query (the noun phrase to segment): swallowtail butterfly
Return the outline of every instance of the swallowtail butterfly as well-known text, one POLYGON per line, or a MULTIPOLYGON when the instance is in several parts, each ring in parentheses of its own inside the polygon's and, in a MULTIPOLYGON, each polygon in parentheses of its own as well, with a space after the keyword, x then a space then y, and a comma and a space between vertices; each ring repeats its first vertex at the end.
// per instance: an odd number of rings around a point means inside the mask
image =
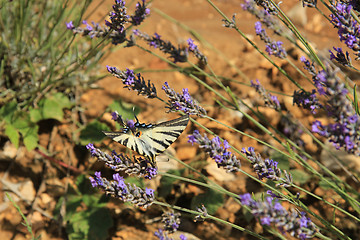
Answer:
POLYGON ((164 151, 177 139, 187 126, 189 119, 188 115, 181 116, 182 117, 168 121, 157 124, 150 124, 140 123, 136 117, 136 121, 133 125, 129 124, 125 124, 121 117, 119 122, 123 125, 123 129, 118 132, 113 132, 103 131, 104 134, 109 137, 130 149, 137 152, 137 153, 146 157, 149 159, 152 166, 156 167, 155 160, 156 156, 164 151))

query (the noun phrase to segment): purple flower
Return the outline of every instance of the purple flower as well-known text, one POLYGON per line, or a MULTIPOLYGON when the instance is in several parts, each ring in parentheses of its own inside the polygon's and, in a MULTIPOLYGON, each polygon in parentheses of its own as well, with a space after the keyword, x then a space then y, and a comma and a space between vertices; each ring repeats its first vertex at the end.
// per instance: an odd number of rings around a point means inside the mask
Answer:
POLYGON ((258 92, 263 98, 265 102, 265 106, 270 107, 276 110, 281 110, 280 102, 278 101, 277 97, 267 92, 267 91, 260 83, 258 79, 256 81, 256 85, 251 79, 251 87, 255 88, 256 92, 258 92))
POLYGON ((130 175, 134 174, 139 177, 143 177, 147 179, 153 179, 157 174, 157 169, 152 167, 148 167, 148 161, 144 158, 140 157, 136 158, 134 155, 133 160, 123 153, 117 154, 114 150, 110 155, 101 151, 102 150, 95 148, 91 143, 86 146, 90 152, 92 156, 97 158, 98 161, 102 161, 109 167, 115 171, 122 171, 130 175))
POLYGON ((330 6, 334 14, 330 14, 331 22, 338 29, 338 33, 340 40, 344 42, 348 47, 354 51, 356 56, 355 60, 360 59, 360 47, 359 42, 360 36, 359 25, 357 21, 352 17, 351 13, 352 5, 347 5, 346 3, 342 3, 338 2, 335 6, 331 4, 330 6))
POLYGON ((187 41, 188 45, 188 50, 194 54, 196 58, 197 58, 202 62, 205 64, 207 64, 207 60, 206 56, 203 55, 198 48, 198 47, 190 37, 187 41))
POLYGON ((270 14, 274 15, 278 15, 278 11, 274 5, 270 2, 267 0, 255 0, 256 4, 259 6, 263 7, 265 11, 269 13, 270 14))
POLYGON ((125 202, 130 202, 138 207, 142 207, 147 208, 152 204, 155 199, 153 190, 147 189, 145 191, 134 184, 125 184, 124 179, 118 174, 113 174, 113 180, 109 181, 105 178, 101 177, 100 172, 96 172, 93 180, 91 180, 92 183, 95 182, 98 184, 95 186, 101 189, 107 194, 120 199, 125 202))
POLYGON ((281 199, 282 197, 278 195, 277 195, 270 190, 268 190, 265 192, 273 198, 276 198, 281 199))
POLYGON ((187 237, 184 235, 182 234, 179 236, 180 240, 187 240, 187 237))
POLYGON ((283 33, 283 29, 276 18, 271 15, 265 10, 263 9, 259 10, 256 6, 256 5, 255 1, 251 0, 245 0, 245 4, 241 4, 241 8, 242 6, 243 10, 248 11, 252 14, 256 16, 266 27, 273 30, 275 34, 280 35, 283 33))
POLYGON ((87 23, 88 22, 84 20, 82 23, 86 25, 85 28, 78 27, 74 27, 72 21, 66 24, 67 28, 73 32, 75 34, 80 34, 83 36, 88 36, 91 38, 103 38, 108 37, 112 40, 112 44, 116 45, 122 43, 126 41, 126 32, 110 31, 110 28, 105 26, 101 26, 97 23, 92 22, 92 26, 87 23))
POLYGON ((336 76, 336 71, 332 70, 329 65, 325 70, 320 71, 313 79, 319 93, 326 96, 327 100, 324 108, 327 110, 328 114, 334 121, 334 123, 326 125, 322 125, 320 121, 315 121, 312 125, 312 131, 330 139, 328 140, 333 143, 333 144, 336 149, 344 148, 348 152, 360 156, 360 132, 357 130, 360 129, 360 118, 356 117, 356 113, 353 108, 352 103, 347 97, 348 89, 347 91, 345 84, 336 76))
POLYGON ((252 199, 250 194, 248 193, 239 196, 242 204, 249 207, 252 214, 258 219, 262 225, 269 225, 273 224, 282 232, 287 232, 291 235, 301 239, 305 239, 313 237, 318 231, 318 229, 314 223, 308 218, 307 219, 304 212, 300 215, 293 209, 289 211, 282 207, 278 200, 271 197, 266 197, 264 201, 260 200, 256 200, 252 199))
POLYGON ((179 213, 175 213, 172 211, 168 212, 164 212, 166 213, 162 214, 162 218, 161 222, 164 223, 164 230, 170 233, 174 233, 179 228, 180 224, 180 218, 181 214, 179 213))
POLYGON ((67 29, 73 29, 74 28, 73 21, 71 21, 67 23, 66 24, 67 29))
POLYGON ((147 85, 144 79, 141 75, 140 73, 139 73, 135 75, 133 71, 129 69, 126 69, 126 71, 123 71, 119 70, 115 67, 113 67, 107 66, 107 70, 114 76, 122 80, 122 81, 125 86, 123 87, 126 88, 130 90, 134 90, 138 92, 138 95, 142 95, 147 97, 149 98, 153 98, 157 97, 157 92, 155 87, 154 84, 150 84, 150 80, 149 79, 147 85))
POLYGON ((295 104, 300 107, 310 110, 312 114, 316 114, 316 109, 324 108, 323 107, 319 102, 319 100, 316 95, 316 91, 314 88, 311 93, 304 91, 305 90, 294 91, 293 100, 293 104, 295 104))
POLYGON ((230 21, 226 19, 222 19, 222 20, 224 23, 224 25, 223 26, 227 28, 236 28, 236 14, 233 14, 232 19, 230 21))
POLYGON ((316 7, 317 4, 317 0, 302 0, 303 4, 303 8, 304 7, 306 6, 307 7, 316 7))
POLYGON ((204 221, 208 216, 208 214, 207 210, 203 204, 202 206, 197 208, 197 210, 199 213, 199 215, 196 215, 194 220, 195 222, 204 221))
POLYGON ((141 24, 150 13, 150 9, 146 8, 145 1, 146 0, 142 0, 142 5, 139 1, 136 5, 135 15, 131 16, 131 23, 136 26, 141 24))
POLYGON ((265 30, 263 28, 262 30, 261 21, 260 23, 259 21, 255 23, 255 30, 256 34, 260 36, 261 40, 263 40, 266 44, 266 50, 265 50, 269 55, 273 55, 280 58, 286 58, 287 54, 285 50, 282 46, 282 42, 278 41, 272 41, 268 35, 267 35, 265 30))
POLYGON ((167 41, 161 39, 160 35, 159 35, 155 33, 154 36, 149 36, 149 35, 138 30, 134 30, 133 33, 140 38, 144 40, 152 47, 157 48, 161 51, 165 53, 170 55, 170 58, 172 58, 174 63, 179 62, 186 62, 188 58, 188 52, 187 48, 185 48, 175 47, 171 42, 167 41))
POLYGON ((330 55, 330 60, 331 60, 335 59, 337 62, 345 66, 351 66, 351 60, 349 56, 349 54, 346 50, 346 55, 343 53, 342 48, 337 48, 333 47, 333 48, 336 52, 336 57, 329 49, 330 55))
POLYGON ((305 67, 304 65, 304 69, 305 69, 313 76, 315 76, 317 73, 313 62, 311 62, 308 60, 303 56, 301 56, 300 59, 300 61, 304 63, 305 67))
POLYGON ((168 237, 167 232, 162 229, 158 229, 158 231, 155 231, 154 236, 156 236, 156 237, 160 239, 158 240, 173 240, 172 238, 168 237))
POLYGON ((192 143, 197 143, 200 145, 199 147, 204 149, 206 153, 210 155, 210 157, 214 159, 217 164, 219 168, 221 167, 225 169, 229 172, 239 171, 241 166, 240 161, 232 153, 228 151, 229 145, 225 139, 222 147, 221 142, 219 137, 216 137, 210 140, 205 133, 203 137, 198 130, 194 130, 193 135, 188 135, 188 142, 194 144, 192 143))
POLYGON ((187 88, 183 89, 183 93, 182 94, 175 92, 175 90, 171 88, 170 87, 167 82, 165 82, 162 88, 165 92, 167 96, 169 99, 168 104, 169 102, 169 107, 168 105, 169 111, 167 112, 182 111, 189 115, 197 115, 199 116, 206 115, 206 110, 200 106, 198 102, 194 99, 193 99, 189 93, 187 88))
POLYGON ((124 25, 129 22, 129 18, 130 18, 127 14, 127 9, 125 6, 125 1, 119 0, 115 0, 115 4, 112 6, 113 10, 114 11, 109 13, 110 19, 110 23, 109 21, 105 21, 105 24, 111 29, 115 31, 120 33, 124 31, 125 27, 124 25))
POLYGON ((282 174, 280 169, 278 168, 277 167, 277 162, 271 159, 267 159, 263 160, 260 154, 256 154, 253 147, 249 147, 248 149, 244 148, 243 148, 241 152, 245 155, 252 165, 254 170, 257 174, 260 180, 264 178, 266 178, 273 181, 277 181, 280 182, 275 185, 277 186, 288 187, 292 185, 292 176, 284 170, 284 178, 281 177, 282 174))

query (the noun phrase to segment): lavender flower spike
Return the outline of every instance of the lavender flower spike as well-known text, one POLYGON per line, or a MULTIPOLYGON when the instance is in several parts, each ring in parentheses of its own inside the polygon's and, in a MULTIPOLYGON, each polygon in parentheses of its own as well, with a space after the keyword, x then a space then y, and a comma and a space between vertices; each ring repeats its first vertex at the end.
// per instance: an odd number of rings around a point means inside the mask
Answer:
POLYGON ((256 34, 260 36, 261 40, 262 40, 266 43, 266 47, 265 51, 270 55, 273 55, 282 59, 285 58, 286 58, 287 54, 285 50, 282 46, 283 43, 279 41, 276 42, 271 40, 266 33, 266 32, 263 28, 262 30, 261 21, 260 23, 259 21, 255 23, 255 28, 256 34))
POLYGON ((200 148, 204 148, 205 152, 209 154, 211 158, 213 158, 217 164, 219 168, 221 167, 225 169, 229 172, 235 172, 240 170, 241 164, 239 160, 230 152, 228 150, 230 147, 226 140, 223 141, 223 146, 221 146, 221 142, 218 136, 210 140, 205 133, 203 137, 198 130, 194 130, 193 135, 188 135, 188 142, 193 144, 194 143, 198 143, 200 146, 200 148))
POLYGON ((93 186, 101 189, 105 191, 105 193, 112 196, 120 199, 125 202, 130 202, 138 207, 142 207, 147 208, 152 204, 155 199, 154 190, 150 189, 146 189, 145 191, 134 184, 133 185, 129 184, 125 184, 124 179, 117 173, 113 175, 113 181, 109 181, 105 178, 101 177, 100 172, 96 172, 94 178, 90 177, 90 180, 93 186))
POLYGON ((195 217, 194 221, 196 222, 205 221, 205 220, 208 216, 208 213, 206 208, 203 204, 202 206, 197 208, 197 210, 200 214, 196 216, 195 217))
POLYGON ((263 7, 264 9, 264 10, 273 15, 278 15, 278 11, 274 5, 270 2, 267 0, 255 0, 256 4, 259 6, 263 7))
POLYGON ((98 161, 102 161, 109 167, 115 171, 123 171, 129 175, 133 174, 139 177, 143 177, 147 179, 153 179, 157 174, 157 169, 152 167, 148 167, 147 160, 141 157, 137 158, 134 156, 134 161, 126 155, 122 154, 123 153, 118 154, 114 151, 112 151, 111 155, 103 152, 99 149, 95 148, 93 144, 89 143, 86 147, 90 152, 92 156, 97 158, 98 161))
POLYGON ((323 107, 319 102, 319 100, 316 95, 316 91, 314 88, 311 93, 304 91, 305 90, 294 91, 293 98, 293 104, 295 104, 300 107, 310 110, 312 114, 316 114, 316 109, 324 108, 323 107))
POLYGON ((339 63, 345 66, 351 66, 351 60, 349 56, 349 52, 346 51, 345 55, 342 50, 342 48, 337 48, 333 47, 333 48, 336 52, 336 57, 334 54, 331 50, 329 50, 330 56, 330 60, 332 60, 334 59, 339 63))
POLYGON ((170 55, 170 58, 172 58, 174 63, 179 62, 186 62, 188 58, 188 52, 187 48, 185 48, 175 47, 172 43, 168 41, 162 40, 160 35, 156 33, 155 32, 154 36, 149 36, 148 34, 144 33, 139 30, 134 30, 133 33, 140 38, 144 40, 152 47, 157 48, 164 53, 170 55))
POLYGON ((338 29, 338 33, 340 40, 344 42, 348 47, 354 51, 356 56, 355 60, 360 60, 360 38, 359 23, 352 17, 351 12, 352 6, 345 3, 338 3, 335 6, 331 4, 330 6, 334 13, 330 15, 331 23, 338 29))
POLYGON ((114 76, 122 80, 123 84, 125 85, 124 88, 128 88, 130 90, 134 90, 138 92, 138 95, 142 95, 147 97, 149 98, 153 98, 157 97, 157 92, 155 87, 154 84, 150 84, 150 79, 146 85, 144 78, 140 75, 142 74, 139 73, 135 75, 133 71, 129 69, 125 70, 127 71, 122 71, 114 67, 107 66, 107 70, 114 76))
POLYGON ((303 4, 303 8, 304 7, 306 6, 307 7, 316 7, 317 4, 317 0, 302 0, 303 4))
POLYGON ((173 240, 173 238, 170 238, 165 230, 161 229, 158 229, 158 231, 155 231, 154 236, 156 237, 160 240, 173 240))
POLYGON ((124 31, 125 27, 125 24, 129 22, 129 18, 130 18, 127 14, 127 9, 125 6, 125 1, 119 0, 115 0, 115 4, 112 6, 113 10, 114 11, 109 13, 110 19, 110 23, 109 21, 105 21, 105 24, 111 29, 115 31, 120 33, 124 31))
POLYGON ((278 20, 273 16, 269 14, 270 13, 263 9, 259 10, 256 6, 256 4, 254 0, 245 0, 245 4, 241 4, 242 9, 249 12, 255 16, 268 28, 273 30, 275 34, 280 35, 284 32, 284 31, 278 20))
POLYGON ((267 91, 260 83, 258 79, 256 81, 256 85, 251 79, 251 87, 255 88, 256 92, 258 92, 263 98, 265 102, 265 106, 270 107, 276 110, 281 110, 280 102, 278 101, 277 97, 267 92, 267 91))
POLYGON ((175 90, 171 88, 170 87, 167 82, 165 82, 162 88, 165 92, 167 96, 169 99, 168 104, 169 102, 169 111, 167 112, 182 111, 189 115, 196 115, 200 116, 205 115, 207 114, 205 109, 201 107, 197 101, 191 97, 189 93, 187 88, 184 88, 182 94, 175 92, 175 90))
POLYGON ((80 27, 74 27, 73 22, 71 21, 67 23, 66 22, 66 27, 74 33, 72 34, 80 34, 83 36, 88 36, 91 38, 101 38, 110 37, 112 41, 112 44, 116 45, 122 43, 126 41, 126 33, 125 31, 121 32, 115 31, 111 31, 109 27, 105 26, 100 26, 98 23, 92 22, 92 25, 88 24, 87 21, 83 21, 82 23, 86 25, 84 28, 80 27))
POLYGON ((336 76, 336 70, 331 69, 331 67, 327 66, 326 70, 320 71, 313 79, 319 93, 326 96, 328 100, 325 107, 328 112, 329 116, 331 116, 335 122, 324 127, 319 121, 314 122, 312 127, 313 131, 330 139, 329 141, 338 149, 342 147, 349 153, 360 156, 360 118, 354 109, 351 101, 347 97, 348 91, 344 83, 336 76))
POLYGON ((137 26, 141 24, 150 13, 150 9, 146 8, 145 1, 146 0, 142 0, 142 5, 139 1, 136 5, 135 15, 131 16, 131 23, 135 26, 137 26))
POLYGON ((198 47, 190 37, 187 41, 189 48, 188 46, 188 50, 194 54, 196 58, 197 58, 202 62, 205 64, 207 64, 207 60, 206 56, 203 55, 198 48, 198 47))
POLYGON ((244 147, 241 152, 245 154, 246 157, 251 163, 255 172, 257 173, 260 180, 264 178, 266 178, 273 181, 278 181, 280 182, 275 185, 277 186, 288 187, 292 185, 292 176, 284 170, 285 179, 281 177, 281 171, 277 166, 278 162, 275 161, 271 159, 267 159, 263 160, 260 154, 256 154, 253 147, 250 147, 246 150, 244 147))
POLYGON ((180 218, 181 214, 179 213, 175 213, 172 211, 168 212, 164 212, 166 213, 162 214, 162 218, 161 222, 165 223, 164 224, 164 230, 170 233, 172 233, 176 232, 179 227, 180 223, 180 218))
POLYGON ((249 193, 247 193, 239 196, 242 204, 248 206, 252 214, 259 220, 262 225, 269 225, 273 224, 282 232, 287 232, 291 235, 303 240, 313 237, 318 231, 318 229, 314 223, 302 213, 299 215, 297 211, 293 209, 289 211, 284 208, 277 199, 273 199, 272 197, 266 197, 264 201, 260 200, 257 201, 253 199, 249 193))

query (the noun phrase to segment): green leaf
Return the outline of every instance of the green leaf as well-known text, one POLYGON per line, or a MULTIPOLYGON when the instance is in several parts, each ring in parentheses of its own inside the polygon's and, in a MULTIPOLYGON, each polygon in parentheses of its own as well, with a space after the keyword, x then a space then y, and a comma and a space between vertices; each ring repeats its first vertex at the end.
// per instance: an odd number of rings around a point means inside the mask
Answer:
MULTIPOLYGON (((160 189, 159 187, 158 193, 159 197, 166 197, 170 194, 174 184, 178 180, 174 178, 165 176, 162 176, 160 180, 160 189)), ((180 176, 181 176, 185 169, 181 169, 179 170, 169 170, 168 173, 173 175, 180 176)))
POLYGON ((63 119, 63 115, 64 115, 62 106, 54 99, 52 98, 50 98, 45 100, 42 112, 43 119, 55 119, 59 121, 62 121, 63 119))
POLYGON ((38 137, 38 128, 40 128, 36 125, 34 126, 29 128, 25 131, 23 131, 24 133, 22 133, 23 137, 24 144, 27 150, 30 151, 36 148, 37 147, 39 138, 38 137))
POLYGON ((134 114, 136 115, 140 112, 140 108, 139 108, 134 105, 124 102, 121 100, 116 100, 111 104, 109 106, 112 112, 116 111, 121 115, 124 120, 129 119, 134 119, 134 114))
POLYGON ((45 99, 43 99, 38 103, 39 107, 38 109, 34 109, 30 111, 30 114, 34 122, 38 122, 39 120, 48 119, 55 119, 62 122, 64 114, 63 109, 65 108, 69 108, 73 105, 72 104, 68 98, 68 97, 63 94, 63 93, 58 92, 54 94, 49 96, 45 99))
POLYGON ((35 122, 39 122, 39 121, 44 119, 42 113, 43 112, 39 109, 33 109, 33 108, 29 110, 30 118, 31 121, 37 123, 35 122))
POLYGON ((19 137, 20 137, 19 133, 15 127, 10 124, 6 124, 5 127, 5 133, 9 138, 12 144, 17 148, 19 147, 19 137))
POLYGON ((92 143, 99 142, 105 138, 105 135, 101 132, 104 131, 108 131, 110 130, 108 126, 107 128, 107 125, 100 122, 96 120, 94 120, 85 127, 80 133, 80 140, 81 144, 85 145, 91 142, 92 143))
POLYGON ((275 154, 271 155, 271 159, 273 159, 273 160, 278 162, 278 163, 277 167, 283 170, 288 170, 290 169, 290 165, 289 160, 286 156, 280 153, 276 152, 275 154))
POLYGON ((25 112, 16 112, 14 115, 14 121, 12 123, 13 126, 21 132, 22 129, 26 129, 33 125, 36 125, 30 120, 30 116, 29 113, 25 112))
POLYGON ((111 216, 110 212, 108 208, 98 208, 90 214, 89 219, 89 223, 90 229, 88 237, 89 240, 93 240, 106 239, 108 238, 108 231, 113 225, 113 220, 111 216))
POLYGON ((69 99, 64 93, 58 92, 53 95, 53 99, 58 102, 58 104, 63 108, 61 109, 67 108, 71 108, 73 105, 69 99))
POLYGON ((214 214, 217 210, 217 209, 223 205, 224 199, 223 194, 211 189, 207 189, 209 190, 202 194, 200 194, 192 199, 191 206, 192 209, 195 209, 203 204, 206 208, 208 213, 210 214, 214 214))
POLYGON ((30 118, 30 114, 26 112, 17 112, 15 115, 15 120, 12 125, 15 128, 21 133, 25 147, 30 151, 37 147, 38 143, 38 130, 39 126, 31 121, 30 118))
POLYGON ((301 170, 295 169, 296 170, 292 170, 291 172, 292 178, 293 176, 293 181, 297 184, 303 184, 307 182, 311 177, 310 175, 305 172, 301 170))
POLYGON ((76 212, 76 213, 72 215, 67 226, 67 231, 70 239, 88 239, 93 240, 108 239, 108 229, 112 227, 113 223, 110 212, 107 208, 93 208, 85 211, 76 212))
POLYGON ((12 100, 14 101, 9 102, 3 106, 0 110, 0 119, 4 119, 8 124, 12 123, 13 117, 17 109, 17 104, 16 100, 12 100))

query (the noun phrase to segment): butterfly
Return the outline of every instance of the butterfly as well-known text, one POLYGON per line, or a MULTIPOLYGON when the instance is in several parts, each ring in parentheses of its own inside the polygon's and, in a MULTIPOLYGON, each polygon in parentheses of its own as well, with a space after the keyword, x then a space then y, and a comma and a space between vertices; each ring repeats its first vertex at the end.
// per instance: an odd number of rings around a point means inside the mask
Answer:
POLYGON ((154 168, 156 165, 155 160, 156 156, 163 152, 177 139, 187 126, 189 119, 188 115, 181 116, 182 117, 168 121, 157 124, 150 124, 140 123, 135 115, 136 123, 129 122, 125 124, 120 115, 117 121, 123 125, 123 129, 119 132, 115 132, 103 131, 105 135, 143 156, 147 157, 150 161, 151 164, 154 168))

